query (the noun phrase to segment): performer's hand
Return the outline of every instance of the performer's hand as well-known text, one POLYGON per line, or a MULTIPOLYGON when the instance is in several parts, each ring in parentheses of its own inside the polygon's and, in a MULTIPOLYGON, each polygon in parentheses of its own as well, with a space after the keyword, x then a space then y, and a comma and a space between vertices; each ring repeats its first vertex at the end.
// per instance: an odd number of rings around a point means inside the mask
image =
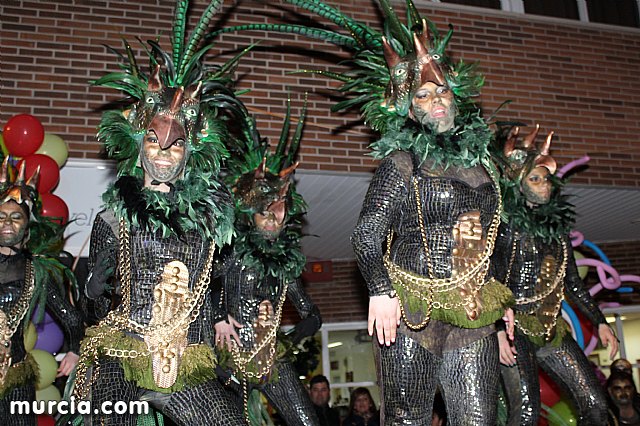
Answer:
POLYGON ((61 361, 58 370, 57 368, 57 373, 56 377, 68 376, 73 370, 77 364, 79 360, 79 356, 75 353, 68 351, 61 361))
POLYGON ((618 339, 613 332, 610 326, 606 324, 600 324, 598 328, 598 332, 599 338, 602 344, 606 347, 610 349, 610 359, 613 360, 618 351, 619 343, 618 339))
POLYGON ((91 299, 96 299, 106 291, 108 287, 108 281, 114 275, 113 252, 109 250, 104 250, 97 254, 95 264, 89 274, 85 290, 86 295, 91 299))
POLYGON ((514 335, 515 321, 513 309, 509 308, 505 310, 505 314, 502 318, 506 325, 506 333, 509 339, 509 340, 513 341, 514 339, 514 335))
POLYGON ((396 341, 396 330, 400 322, 401 315, 399 303, 397 296, 392 298, 386 295, 381 296, 371 296, 369 302, 368 327, 369 336, 373 336, 375 328, 379 344, 389 346, 396 341))
POLYGON ((510 367, 515 365, 516 361, 515 357, 517 354, 515 347, 511 345, 508 339, 505 331, 501 330, 497 332, 499 344, 500 362, 505 365, 510 367))
POLYGON ((222 347, 226 346, 228 350, 231 350, 235 340, 235 342, 238 346, 242 345, 239 337, 235 329, 238 328, 243 328, 243 325, 239 323, 230 315, 228 315, 228 320, 224 320, 219 322, 214 325, 214 329, 216 334, 215 341, 217 346, 222 347))

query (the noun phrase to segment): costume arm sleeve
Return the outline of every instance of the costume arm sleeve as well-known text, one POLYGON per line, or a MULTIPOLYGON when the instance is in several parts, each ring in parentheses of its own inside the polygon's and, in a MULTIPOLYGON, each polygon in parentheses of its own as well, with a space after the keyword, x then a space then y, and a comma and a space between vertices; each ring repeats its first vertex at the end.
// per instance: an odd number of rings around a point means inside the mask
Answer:
POLYGON ((106 290, 110 277, 106 269, 110 269, 112 275, 117 263, 117 237, 111 225, 105 220, 102 215, 98 215, 95 220, 92 229, 90 244, 90 251, 88 259, 88 274, 85 286, 85 294, 92 300, 98 299, 106 290))
POLYGON ((64 332, 69 351, 79 354, 80 341, 84 335, 84 328, 82 318, 79 311, 61 294, 55 285, 47 285, 47 295, 46 306, 49 312, 64 332))
POLYGON ((592 324, 596 326, 607 323, 604 315, 599 308, 597 304, 585 287, 583 282, 579 275, 571 243, 568 238, 565 238, 568 256, 565 280, 565 289, 568 300, 576 306, 580 311, 592 324))
POLYGON ((287 296, 303 319, 295 326, 292 335, 292 340, 295 345, 306 337, 314 335, 320 328, 322 324, 322 319, 318 308, 312 301, 308 294, 304 289, 300 280, 297 279, 289 283, 287 290, 287 296))
POLYGON ((407 191, 404 179, 400 171, 391 157, 387 157, 381 162, 373 177, 368 189, 356 227, 352 235, 351 240, 359 268, 367 284, 370 296, 389 294, 392 290, 391 282, 383 263, 384 247, 387 235, 406 195, 407 191))

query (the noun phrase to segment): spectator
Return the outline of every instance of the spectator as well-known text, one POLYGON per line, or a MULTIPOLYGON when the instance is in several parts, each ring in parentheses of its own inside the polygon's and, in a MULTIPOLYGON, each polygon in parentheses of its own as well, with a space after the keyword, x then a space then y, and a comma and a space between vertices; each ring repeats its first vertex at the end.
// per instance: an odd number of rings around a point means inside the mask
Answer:
POLYGON ((352 392, 350 401, 349 414, 343 422, 342 426, 380 426, 380 418, 374 402, 368 389, 363 387, 359 387, 352 392))
POLYGON ((310 397, 312 401, 321 425, 322 426, 340 426, 340 417, 336 409, 329 406, 330 394, 330 388, 328 380, 324 375, 315 375, 310 382, 310 397))
POLYGON ((619 358, 612 362, 610 369, 612 373, 615 372, 624 372, 630 375, 632 375, 632 365, 628 360, 623 358, 619 358))
POLYGON ((609 398, 609 409, 614 418, 610 423, 614 425, 619 424, 619 425, 640 426, 640 404, 637 397, 637 391, 632 376, 626 372, 620 371, 613 371, 607 381, 607 391, 609 398))

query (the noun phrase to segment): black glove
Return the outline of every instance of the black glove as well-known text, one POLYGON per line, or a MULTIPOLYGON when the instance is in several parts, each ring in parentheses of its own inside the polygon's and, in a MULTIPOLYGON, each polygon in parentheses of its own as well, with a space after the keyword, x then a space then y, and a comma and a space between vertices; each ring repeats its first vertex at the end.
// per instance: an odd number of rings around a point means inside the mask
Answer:
POLYGON ((109 250, 103 250, 97 254, 95 265, 89 273, 85 289, 85 292, 88 298, 92 299, 96 299, 102 295, 106 291, 112 288, 109 284, 109 280, 114 276, 114 260, 113 251, 109 250))
POLYGON ((313 310, 311 312, 307 317, 303 319, 295 326, 293 330, 290 334, 292 344, 296 345, 305 338, 313 335, 321 328, 322 322, 318 309, 314 306, 313 310))

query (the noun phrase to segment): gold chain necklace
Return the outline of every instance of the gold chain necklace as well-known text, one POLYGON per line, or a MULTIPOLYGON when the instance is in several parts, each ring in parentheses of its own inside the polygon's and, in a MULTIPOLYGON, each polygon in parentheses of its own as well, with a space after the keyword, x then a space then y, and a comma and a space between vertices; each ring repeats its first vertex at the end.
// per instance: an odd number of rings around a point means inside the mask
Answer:
MULTIPOLYGON (((568 261, 568 249, 565 241, 561 239, 562 251, 562 261, 552 281, 544 274, 538 278, 543 287, 547 287, 544 291, 537 295, 530 297, 522 297, 515 300, 516 305, 526 305, 539 302, 544 300, 553 293, 556 292, 558 299, 552 311, 548 312, 543 312, 543 315, 553 318, 550 324, 543 324, 544 330, 539 332, 535 332, 524 327, 520 321, 516 319, 515 324, 524 334, 534 337, 540 337, 544 336, 546 340, 548 340, 557 323, 558 312, 560 311, 562 301, 564 300, 563 289, 563 285, 566 274, 566 268, 568 261)), ((508 270, 505 279, 505 285, 509 285, 514 260, 517 247, 517 241, 515 237, 517 233, 514 237, 508 270)), ((526 314, 530 315, 535 314, 537 308, 533 306, 526 314)))
POLYGON ((25 269, 25 277, 23 290, 17 302, 7 315, 0 309, 0 384, 4 383, 7 373, 12 361, 11 352, 11 339, 27 313, 35 287, 35 276, 32 262, 26 258, 25 269))
POLYGON ((492 167, 484 167, 492 181, 497 195, 498 205, 487 233, 486 245, 482 254, 475 263, 468 268, 465 272, 449 278, 434 278, 430 252, 426 235, 425 221, 423 217, 421 200, 417 177, 413 175, 412 180, 415 195, 421 238, 427 261, 429 278, 420 275, 403 269, 397 265, 390 259, 391 233, 387 239, 387 249, 383 261, 391 279, 407 293, 427 303, 427 311, 423 320, 419 323, 412 323, 408 318, 403 301, 399 297, 399 304, 402 318, 410 329, 417 330, 424 328, 430 320, 432 309, 453 309, 474 303, 475 297, 485 283, 484 279, 489 269, 491 255, 497 238, 502 208, 502 201, 496 173, 492 167), (433 300, 433 292, 442 293, 450 291, 469 281, 477 283, 473 291, 466 295, 464 303, 441 303, 433 300))

